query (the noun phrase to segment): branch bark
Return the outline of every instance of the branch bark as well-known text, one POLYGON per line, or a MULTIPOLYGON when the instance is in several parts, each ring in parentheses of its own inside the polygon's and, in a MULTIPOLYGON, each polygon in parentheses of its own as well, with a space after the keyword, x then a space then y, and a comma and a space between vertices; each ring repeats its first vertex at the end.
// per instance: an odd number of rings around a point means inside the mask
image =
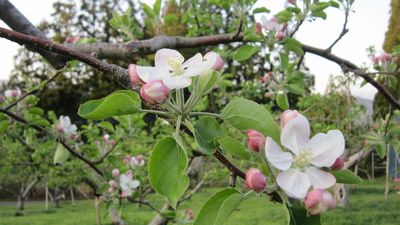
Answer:
MULTIPOLYGON (((34 26, 15 6, 7 0, 0 0, 0 19, 4 21, 10 28, 16 31, 45 39, 46 39, 45 34, 34 26)), ((64 57, 58 54, 39 48, 32 48, 32 50, 36 51, 44 57, 51 65, 57 69, 61 69, 66 65, 66 61, 64 57)))

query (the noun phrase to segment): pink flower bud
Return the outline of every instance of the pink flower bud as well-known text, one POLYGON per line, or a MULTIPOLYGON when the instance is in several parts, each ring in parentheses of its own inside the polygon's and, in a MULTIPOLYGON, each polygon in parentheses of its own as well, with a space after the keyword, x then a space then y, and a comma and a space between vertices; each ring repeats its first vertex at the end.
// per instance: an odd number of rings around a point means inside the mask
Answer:
POLYGON ((280 31, 278 32, 277 32, 275 36, 277 40, 282 41, 285 36, 284 32, 280 31))
POLYGON ((380 57, 380 59, 382 62, 386 62, 390 61, 391 57, 391 55, 387 53, 383 53, 380 57))
POLYGON ((128 193, 129 192, 123 191, 122 191, 120 195, 121 198, 127 198, 129 196, 128 193))
POLYGON ((295 5, 296 4, 296 0, 288 0, 288 3, 295 5))
POLYGON ((297 117, 298 112, 295 110, 286 110, 282 113, 281 118, 281 128, 283 128, 287 122, 288 122, 293 119, 297 117))
POLYGON ((261 33, 262 27, 261 23, 257 22, 256 25, 255 30, 256 34, 260 34, 261 33))
POLYGON ((115 168, 115 169, 112 170, 112 176, 116 178, 117 177, 119 177, 120 173, 120 171, 119 170, 115 168))
POLYGON ((224 62, 221 56, 218 54, 212 51, 211 51, 207 53, 206 53, 204 57, 205 59, 209 59, 214 61, 214 63, 212 67, 212 69, 217 70, 219 70, 223 68, 224 64, 224 62))
POLYGON ((109 180, 109 182, 108 182, 110 187, 112 188, 116 188, 117 186, 117 184, 115 180, 109 180))
POLYGON ((265 189, 266 185, 266 177, 262 174, 260 170, 254 168, 250 168, 246 173, 245 186, 250 189, 251 189, 257 192, 261 192, 265 189))
POLYGON ((140 94, 144 101, 148 103, 153 105, 156 104, 160 104, 162 103, 168 98, 170 91, 163 83, 161 80, 153 80, 143 85, 140 91, 140 94))
POLYGON ((331 169, 334 170, 339 170, 343 168, 344 166, 344 159, 340 157, 338 157, 335 162, 331 165, 331 169))
POLYGON ((306 208, 309 210, 310 214, 314 215, 319 214, 328 210, 328 209, 332 209, 336 207, 336 202, 334 198, 331 193, 326 191, 322 189, 315 189, 311 191, 310 191, 305 198, 304 203, 306 208))
POLYGON ((265 94, 264 92, 264 97, 267 97, 265 98, 271 97, 271 93, 267 92, 265 94))
POLYGON ((372 60, 373 64, 378 64, 380 60, 380 57, 378 56, 374 56, 376 55, 372 56, 372 60))
POLYGON ((69 44, 72 44, 74 39, 75 38, 71 36, 67 36, 69 37, 66 37, 65 42, 69 44))
POLYGON ((73 39, 73 43, 77 43, 80 39, 80 37, 79 36, 75 36, 73 39))
POLYGON ((264 146, 265 142, 265 136, 261 133, 255 130, 254 130, 251 129, 246 131, 247 135, 247 146, 251 151, 258 152, 262 150, 264 146))
POLYGON ((397 183, 400 183, 400 178, 395 178, 393 181, 397 183))
POLYGON ((140 155, 138 155, 134 158, 136 159, 139 166, 143 166, 145 162, 144 160, 144 156, 139 154, 140 155))
POLYGON ((261 79, 262 82, 264 83, 268 82, 271 78, 272 76, 272 72, 269 72, 265 74, 261 79))
POLYGON ((63 132, 63 127, 59 124, 57 124, 56 127, 56 131, 59 132, 63 132))
POLYGON ((110 187, 109 189, 108 187, 108 192, 110 193, 114 192, 114 188, 110 187))
POLYGON ((139 76, 137 72, 137 65, 133 64, 130 64, 128 70, 128 75, 129 73, 131 83, 136 86, 143 85, 145 83, 139 76))
POLYGON ((128 164, 130 161, 131 157, 129 154, 125 156, 123 160, 123 164, 128 164))
POLYGON ((104 134, 102 138, 104 142, 108 142, 110 137, 110 135, 106 134, 104 134))

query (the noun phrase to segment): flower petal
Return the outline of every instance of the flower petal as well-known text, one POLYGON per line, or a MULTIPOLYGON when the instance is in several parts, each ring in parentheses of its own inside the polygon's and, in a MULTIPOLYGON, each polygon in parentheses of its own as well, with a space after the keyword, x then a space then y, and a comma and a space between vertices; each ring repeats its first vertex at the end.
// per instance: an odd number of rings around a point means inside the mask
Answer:
POLYGON ((183 68, 194 67, 195 67, 202 63, 203 62, 203 58, 201 54, 199 53, 197 53, 197 54, 187 60, 182 64, 183 68))
POLYGON ((169 49, 164 48, 157 51, 155 55, 155 67, 164 67, 174 70, 171 67, 170 63, 172 62, 181 64, 184 62, 184 58, 179 52, 175 50, 169 49))
POLYGON ((328 188, 332 186, 336 183, 336 178, 331 174, 327 172, 321 170, 315 167, 311 166, 312 167, 308 167, 305 172, 308 176, 314 189, 319 188, 324 189, 328 188))
POLYGON ((283 152, 280 147, 272 138, 268 137, 267 137, 265 145, 265 154, 268 161, 276 168, 280 170, 287 170, 289 169, 291 165, 293 160, 293 155, 288 152, 283 152))
POLYGON ((187 87, 191 85, 192 80, 190 77, 182 76, 174 76, 172 77, 164 77, 162 80, 165 86, 167 86, 170 90, 174 89, 178 89, 187 87))
POLYGON ((313 153, 313 157, 311 161, 312 164, 318 167, 329 167, 334 164, 337 158, 341 156, 344 151, 345 147, 345 140, 343 134, 338 130, 331 130, 326 134, 320 133, 314 136, 310 141, 307 146, 313 153))
POLYGON ((169 75, 168 69, 166 68, 149 67, 145 66, 136 66, 136 70, 138 75, 143 81, 147 83, 154 80, 160 80, 161 78, 169 75))
POLYGON ((284 146, 290 150, 296 155, 306 146, 309 140, 310 134, 310 125, 308 120, 302 114, 298 113, 296 117, 288 121, 283 128, 281 132, 281 142, 283 146, 284 146))
POLYGON ((291 197, 299 199, 303 199, 306 196, 309 189, 311 185, 311 182, 308 175, 302 172, 298 169, 289 169, 289 170, 279 173, 276 179, 277 183, 285 192, 287 194, 291 197))
POLYGON ((140 184, 141 183, 137 180, 132 180, 129 184, 130 187, 134 189, 137 188, 140 184))

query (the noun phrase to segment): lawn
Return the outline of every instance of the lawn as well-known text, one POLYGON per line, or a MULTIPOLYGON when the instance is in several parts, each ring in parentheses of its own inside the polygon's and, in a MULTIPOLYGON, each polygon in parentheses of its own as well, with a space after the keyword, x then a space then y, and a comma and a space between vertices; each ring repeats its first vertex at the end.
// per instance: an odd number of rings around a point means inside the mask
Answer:
MULTIPOLYGON (((351 188, 349 208, 343 209, 339 209, 323 214, 322 219, 324 225, 395 225, 400 224, 400 195, 397 195, 394 191, 390 193, 389 199, 386 202, 383 197, 384 185, 380 182, 378 183, 367 183, 351 188)), ((88 200, 79 200, 76 206, 72 206, 69 202, 64 202, 60 209, 52 209, 48 212, 44 212, 44 202, 32 202, 28 203, 23 216, 15 217, 15 206, 0 204, 0 225, 42 225, 46 224, 55 225, 96 225, 95 218, 94 201, 88 200)), ((226 225, 275 225, 286 224, 286 217, 285 212, 280 205, 272 203, 265 197, 259 197, 253 196, 241 204, 237 212, 235 212, 227 222, 226 225)), ((129 205, 125 205, 123 212, 127 222, 130 224, 140 225, 145 224, 153 217, 154 213, 145 206, 140 207, 129 205)), ((214 188, 209 188, 203 190, 188 201, 181 205, 180 209, 184 209, 190 206, 194 210, 195 214, 199 211, 203 201, 218 189, 214 188)), ((105 224, 109 224, 110 222, 107 216, 103 216, 105 224)), ((159 206, 163 203, 158 201, 154 204, 159 206)), ((103 215, 106 215, 105 210, 103 210, 103 215)))

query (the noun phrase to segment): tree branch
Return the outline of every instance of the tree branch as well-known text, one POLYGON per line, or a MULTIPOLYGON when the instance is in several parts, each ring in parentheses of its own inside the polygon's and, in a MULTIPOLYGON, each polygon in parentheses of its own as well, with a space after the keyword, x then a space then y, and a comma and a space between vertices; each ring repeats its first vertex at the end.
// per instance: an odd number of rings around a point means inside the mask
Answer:
MULTIPOLYGON (((43 32, 38 29, 32 24, 30 22, 14 5, 7 0, 0 0, 0 19, 4 21, 10 28, 16 31, 45 39, 46 38, 43 32)), ((63 68, 66 64, 65 58, 60 55, 53 52, 44 50, 39 48, 33 48, 34 51, 36 51, 44 57, 51 65, 57 69, 63 68)))
POLYGON ((114 150, 117 145, 121 140, 122 139, 118 139, 109 151, 108 151, 99 159, 92 162, 94 164, 98 164, 102 163, 109 154, 114 150))
POLYGON ((123 87, 130 87, 130 80, 128 74, 128 70, 116 65, 106 63, 100 60, 89 54, 78 51, 74 49, 63 46, 64 45, 57 44, 51 41, 28 35, 6 29, 0 27, 0 37, 2 37, 22 45, 32 46, 38 48, 44 49, 64 55, 69 58, 76 59, 89 65, 97 69, 106 74, 111 75, 113 79, 120 83, 123 87))
POLYGON ((235 175, 243 179, 244 181, 246 178, 246 174, 230 162, 225 156, 221 154, 219 150, 217 149, 214 153, 213 155, 227 168, 235 175))

